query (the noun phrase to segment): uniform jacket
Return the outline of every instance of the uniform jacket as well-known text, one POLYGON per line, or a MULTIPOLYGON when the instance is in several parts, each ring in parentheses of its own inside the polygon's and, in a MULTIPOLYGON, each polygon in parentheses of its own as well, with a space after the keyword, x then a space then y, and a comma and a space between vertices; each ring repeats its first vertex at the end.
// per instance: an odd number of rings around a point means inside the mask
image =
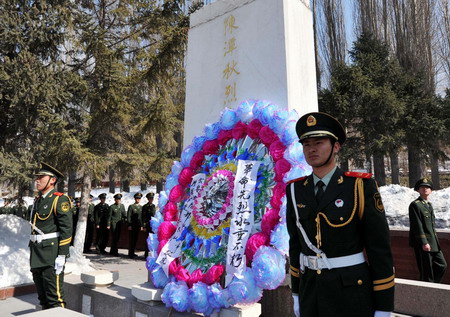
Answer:
POLYGON ((146 203, 142 208, 142 215, 143 227, 148 229, 151 228, 150 223, 151 218, 155 216, 156 209, 155 205, 150 203, 146 203))
POLYGON ((94 222, 94 211, 95 205, 91 203, 88 206, 88 212, 87 221, 90 222, 94 222))
POLYGON ((138 204, 134 203, 134 204, 129 205, 127 214, 127 218, 129 225, 137 227, 142 227, 142 206, 138 204))
POLYGON ((104 204, 100 203, 94 207, 94 220, 96 225, 99 226, 97 225, 109 226, 110 218, 110 212, 109 205, 105 203, 104 204))
POLYGON ((114 227, 114 229, 116 225, 119 221, 126 220, 126 213, 124 205, 122 204, 116 205, 118 204, 112 204, 110 207, 110 220, 108 226, 110 225, 114 227))
MULTIPOLYGON (((393 262, 389 238, 389 230, 385 216, 383 204, 375 181, 370 178, 370 174, 345 172, 337 168, 326 188, 324 196, 319 205, 317 205, 314 189, 314 183, 312 175, 294 181, 296 200, 300 221, 310 241, 325 253, 328 258, 346 256, 358 253, 364 250, 369 266, 369 274, 348 268, 341 268, 333 269, 340 273, 340 282, 345 286, 358 288, 370 284, 365 290, 375 310, 392 311, 394 304, 394 281, 393 262)), ((292 200, 290 183, 286 188, 287 199, 287 225, 290 238, 290 255, 292 290, 295 293, 301 293, 300 286, 302 277, 299 260, 300 253, 307 255, 316 255, 313 251, 308 248, 296 224, 296 218, 292 200)), ((327 294, 327 283, 322 288, 317 284, 317 291, 327 297, 339 296, 339 294, 327 294)))
POLYGON ((427 202, 420 197, 419 197, 410 204, 409 209, 410 229, 409 236, 409 240, 410 246, 422 248, 422 246, 428 243, 431 247, 431 252, 437 252, 441 250, 434 226, 435 221, 435 217, 433 209, 431 203, 427 202))
MULTIPOLYGON (((36 200, 34 206, 31 222, 45 234, 59 232, 59 237, 45 240, 39 243, 30 241, 30 264, 31 268, 35 268, 49 266, 53 266, 58 255, 69 255, 69 247, 72 240, 72 217, 70 200, 68 196, 58 192, 51 190, 47 196, 36 200)), ((31 234, 39 234, 32 228, 31 234)))

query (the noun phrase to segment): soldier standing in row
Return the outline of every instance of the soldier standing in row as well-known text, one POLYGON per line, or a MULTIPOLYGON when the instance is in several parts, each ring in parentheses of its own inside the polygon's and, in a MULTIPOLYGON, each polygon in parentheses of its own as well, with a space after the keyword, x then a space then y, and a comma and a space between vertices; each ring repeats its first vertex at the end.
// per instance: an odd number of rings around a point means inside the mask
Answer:
MULTIPOLYGON (((146 197, 148 201, 142 208, 142 216, 143 226, 146 232, 146 238, 147 240, 149 234, 153 232, 151 228, 150 222, 151 218, 155 216, 156 208, 153 202, 154 197, 154 193, 150 192, 148 193, 147 193, 146 197)), ((148 255, 148 246, 146 242, 145 247, 145 253, 144 255, 146 259, 148 255)))
POLYGON ((98 196, 101 202, 95 206, 94 211, 94 218, 97 230, 97 240, 96 247, 97 251, 101 253, 105 253, 105 249, 107 245, 109 238, 109 231, 110 213, 109 206, 106 202, 106 193, 103 193, 98 196))
POLYGON ((134 195, 135 203, 129 206, 128 209, 127 215, 129 235, 130 236, 129 243, 129 250, 128 254, 129 258, 133 258, 137 256, 135 253, 135 249, 140 230, 143 231, 142 222, 142 207, 140 203, 142 196, 141 192, 134 195))
POLYGON ((297 122, 296 129, 307 162, 312 168, 313 174, 292 181, 286 188, 287 202, 287 227, 290 238, 289 243, 290 268, 295 316, 308 317, 326 316, 341 317, 388 317, 394 306, 394 281, 393 260, 390 247, 389 230, 382 201, 376 183, 368 173, 345 172, 337 167, 336 156, 346 139, 345 131, 337 120, 327 114, 315 112, 304 115, 297 122))
POLYGON ((14 213, 15 215, 24 219, 28 218, 27 217, 27 210, 28 210, 25 202, 22 198, 18 198, 17 201, 18 202, 16 206, 14 208, 14 213))
POLYGON ((13 210, 11 206, 10 207, 11 199, 9 197, 5 197, 4 200, 4 206, 2 207, 0 207, 0 214, 9 214, 13 213, 13 210))
POLYGON ((95 206, 92 202, 93 195, 90 194, 89 197, 88 213, 87 218, 86 234, 85 237, 84 248, 83 252, 86 253, 90 253, 91 251, 91 247, 93 239, 93 234, 95 226, 94 214, 94 210, 95 206))
POLYGON ((121 203, 122 195, 119 193, 114 195, 115 203, 110 206, 110 225, 112 233, 112 240, 110 252, 111 255, 118 256, 118 243, 120 238, 122 226, 123 222, 126 221, 126 213, 124 205, 121 203))
POLYGON ((64 291, 63 287, 64 277, 64 267, 66 258, 69 254, 69 248, 72 238, 72 223, 71 204, 68 196, 55 191, 55 185, 59 177, 63 179, 63 174, 54 168, 47 164, 41 162, 41 167, 36 176, 36 187, 39 191, 39 196, 35 201, 31 218, 30 224, 32 228, 29 245, 30 249, 30 265, 40 304, 43 309, 55 307, 65 307, 64 291))
POLYGON ((438 238, 435 229, 435 217, 432 205, 428 200, 433 188, 432 182, 426 178, 422 178, 415 183, 414 190, 418 192, 420 196, 410 204, 409 209, 410 228, 409 237, 410 246, 414 248, 416 259, 420 274, 420 280, 422 281, 439 283, 445 273, 447 266, 444 256, 441 250, 438 238))

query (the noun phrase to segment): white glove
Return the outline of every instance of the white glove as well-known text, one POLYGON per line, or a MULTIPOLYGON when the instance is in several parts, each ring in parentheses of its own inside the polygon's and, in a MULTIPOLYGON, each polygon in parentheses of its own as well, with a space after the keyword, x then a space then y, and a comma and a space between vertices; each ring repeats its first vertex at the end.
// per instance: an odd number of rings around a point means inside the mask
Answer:
MULTIPOLYGON (((294 304, 293 308, 295 316, 298 317, 300 317, 300 311, 299 300, 298 295, 294 294, 292 294, 292 296, 294 304)), ((376 317, 378 317, 377 315, 376 317)))
POLYGON ((381 311, 375 311, 374 317, 389 317, 391 316, 391 312, 381 311))
POLYGON ((64 267, 66 260, 66 256, 64 255, 58 255, 56 259, 55 258, 55 263, 54 267, 56 272, 55 272, 58 276, 61 273, 64 267))

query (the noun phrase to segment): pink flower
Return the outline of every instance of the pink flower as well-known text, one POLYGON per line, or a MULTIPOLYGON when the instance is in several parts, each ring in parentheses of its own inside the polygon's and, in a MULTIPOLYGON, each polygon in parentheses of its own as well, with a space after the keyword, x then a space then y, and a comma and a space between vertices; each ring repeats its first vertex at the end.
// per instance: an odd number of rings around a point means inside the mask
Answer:
POLYGON ((194 170, 197 170, 202 164, 204 160, 204 155, 203 151, 197 151, 193 156, 190 163, 190 168, 194 170))
POLYGON ((160 240, 157 250, 158 254, 159 254, 164 246, 168 241, 169 240, 160 240))
POLYGON ((176 259, 172 261, 169 266, 169 274, 175 275, 179 268, 178 266, 177 259, 176 259))
POLYGON ((169 201, 165 206, 164 208, 164 212, 172 215, 177 214, 178 211, 177 204, 169 201))
POLYGON ((219 144, 217 140, 206 140, 203 146, 203 152, 207 155, 216 153, 219 147, 219 144))
POLYGON ((226 144, 227 141, 231 139, 232 135, 232 130, 221 130, 218 135, 217 140, 220 145, 222 145, 226 144))
POLYGON ((281 206, 282 202, 281 201, 282 198, 285 194, 285 184, 281 182, 280 182, 274 187, 271 200, 270 201, 271 206, 275 209, 279 210, 281 206))
POLYGON ((279 159, 283 158, 286 148, 283 143, 279 140, 277 140, 271 144, 269 148, 269 152, 272 157, 274 161, 278 161, 279 159))
POLYGON ((177 221, 178 219, 178 215, 177 213, 173 214, 168 213, 164 213, 164 221, 169 221, 169 222, 173 221, 177 221))
POLYGON ((160 241, 165 240, 167 240, 172 236, 176 229, 176 227, 169 221, 165 221, 161 223, 158 229, 158 233, 157 233, 159 242, 160 241))
POLYGON ((210 285, 215 284, 213 283, 219 282, 222 275, 225 269, 223 265, 219 264, 215 264, 217 265, 212 266, 203 277, 202 281, 207 284, 210 285))
POLYGON ((270 236, 271 232, 275 226, 279 223, 280 218, 279 215, 279 211, 274 209, 269 209, 264 215, 262 219, 262 223, 261 226, 262 232, 269 236, 270 236))
POLYGON ((181 280, 186 282, 188 281, 190 276, 189 272, 186 268, 182 267, 179 267, 177 273, 175 275, 176 279, 179 281, 181 280))
POLYGON ((290 170, 291 166, 291 164, 284 158, 277 161, 274 168, 275 172, 275 181, 278 182, 282 182, 283 180, 284 175, 290 170))
POLYGON ((262 127, 262 126, 261 122, 257 119, 253 119, 248 125, 247 130, 247 134, 253 139, 255 139, 259 137, 259 133, 262 127))
POLYGON ((269 244, 270 240, 269 236, 262 232, 258 232, 251 236, 248 241, 246 247, 245 254, 247 258, 247 265, 251 265, 250 264, 253 259, 253 256, 260 246, 269 244))
POLYGON ((182 185, 178 184, 171 189, 169 196, 169 201, 172 202, 177 203, 181 201, 184 193, 184 190, 182 185))
POLYGON ((240 121, 239 121, 232 130, 232 137, 237 140, 238 140, 246 136, 247 134, 247 125, 244 123, 240 121))
POLYGON ((193 285, 194 284, 202 280, 203 279, 203 275, 201 269, 195 269, 190 276, 189 280, 188 281, 188 286, 191 288, 193 285))
POLYGON ((178 181, 182 186, 186 186, 190 184, 194 175, 194 171, 191 168, 187 167, 183 169, 179 175, 178 181))
POLYGON ((263 126, 265 127, 262 127, 259 133, 259 136, 262 142, 268 147, 274 142, 279 139, 275 133, 267 126, 263 126))

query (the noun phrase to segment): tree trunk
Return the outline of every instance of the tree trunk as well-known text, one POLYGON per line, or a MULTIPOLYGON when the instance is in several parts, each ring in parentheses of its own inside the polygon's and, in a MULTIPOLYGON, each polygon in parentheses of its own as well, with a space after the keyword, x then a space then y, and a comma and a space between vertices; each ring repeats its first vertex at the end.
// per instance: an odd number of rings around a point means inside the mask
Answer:
POLYGON ((34 197, 35 186, 35 182, 33 181, 32 180, 29 184, 28 189, 28 196, 33 197, 34 197))
POLYGON ((415 144, 408 144, 408 158, 409 180, 409 187, 414 187, 415 182, 422 177, 423 173, 422 162, 421 164, 422 160, 420 153, 420 151, 415 144))
POLYGON ((109 192, 114 194, 115 192, 115 173, 114 169, 110 168, 109 171, 109 192))
POLYGON ((339 163, 341 169, 345 171, 349 171, 349 162, 346 158, 345 160, 340 160, 339 163))
POLYGON ((78 221, 76 230, 76 234, 74 238, 74 242, 73 246, 78 253, 81 254, 83 253, 85 237, 86 232, 87 220, 89 201, 89 197, 91 190, 91 178, 88 172, 84 172, 83 179, 82 191, 81 196, 81 204, 78 217, 78 221))
POLYGON ((161 192, 164 188, 164 186, 162 185, 164 185, 162 181, 157 181, 156 184, 156 191, 157 193, 161 192))
POLYGON ((69 170, 68 187, 68 195, 72 197, 75 197, 76 185, 76 171, 71 170, 70 172, 69 170))
POLYGON ((390 152, 391 170, 391 183, 394 184, 400 184, 399 165, 398 153, 394 151, 392 151, 390 152))
POLYGON ((143 191, 147 190, 147 184, 145 183, 141 183, 140 186, 141 191, 143 191))
POLYGON ((122 190, 125 192, 129 193, 130 191, 130 183, 128 179, 124 180, 122 182, 122 190))
POLYGON ((433 190, 437 190, 440 189, 440 185, 439 166, 439 162, 438 155, 437 153, 433 153, 431 156, 431 176, 433 184, 433 190))
POLYGON ((65 180, 63 179, 59 179, 56 185, 57 190, 58 192, 62 192, 63 194, 64 190, 65 180))
POLYGON ((380 153, 376 153, 373 155, 373 159, 374 169, 375 179, 380 187, 386 185, 386 176, 384 162, 384 155, 380 153))

